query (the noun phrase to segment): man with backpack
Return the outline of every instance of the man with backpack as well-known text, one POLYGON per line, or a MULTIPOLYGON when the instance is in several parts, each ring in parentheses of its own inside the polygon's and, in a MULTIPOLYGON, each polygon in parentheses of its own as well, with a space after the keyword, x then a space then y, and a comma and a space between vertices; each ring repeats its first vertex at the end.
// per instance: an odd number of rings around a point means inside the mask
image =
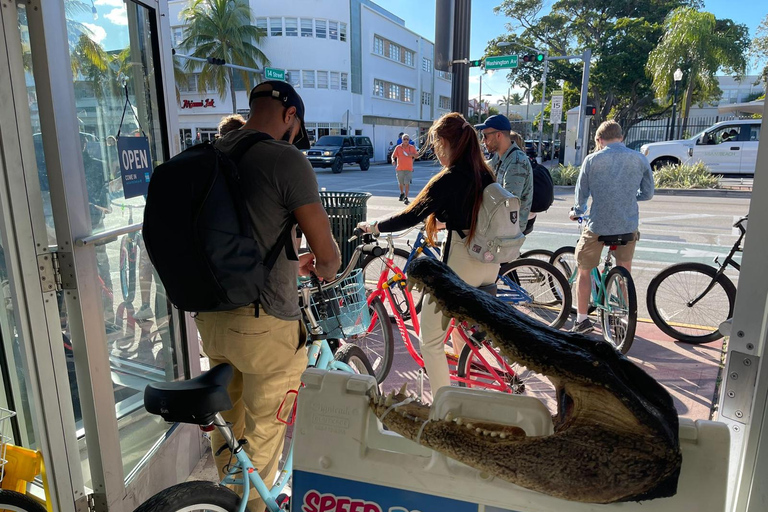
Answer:
MULTIPOLYGON (((304 103, 290 83, 266 80, 250 91, 250 117, 244 126, 221 137, 213 147, 202 143, 171 159, 195 158, 185 166, 163 164, 156 169, 150 184, 144 227, 146 244, 171 301, 183 310, 198 311, 195 320, 211 367, 226 362, 234 367, 234 378, 227 388, 234 408, 222 414, 232 425, 236 439, 246 439, 245 450, 264 481, 271 483, 277 474, 285 433, 285 425, 277 420, 277 413, 290 390, 297 390, 307 362, 305 329, 302 322, 297 291, 297 276, 313 272, 325 279, 334 279, 342 260, 331 232, 329 219, 321 203, 314 169, 300 150, 310 147, 304 123, 304 103), (177 195, 183 195, 189 186, 183 178, 193 173, 207 173, 208 169, 194 168, 204 162, 213 166, 211 185, 203 188, 202 197, 219 196, 192 208, 196 214, 191 238, 207 237, 199 252, 209 250, 208 262, 215 266, 213 279, 203 270, 192 271, 187 260, 197 258, 196 251, 176 251, 175 261, 160 253, 166 238, 171 238, 189 222, 189 208, 176 207, 173 193, 162 194, 164 176, 176 172, 177 195), (184 288, 189 280, 194 287, 196 279, 199 286, 213 280, 219 287, 210 287, 209 297, 224 289, 218 300, 213 296, 210 306, 196 306, 189 297, 198 292, 193 288, 184 288), (313 252, 297 259, 297 223, 313 252), (251 296, 246 289, 253 281, 261 281, 251 296), (258 247, 250 252, 242 248, 255 240, 258 247), (255 276, 251 274, 254 268, 260 268, 255 276)), ((232 455, 226 449, 215 458, 220 477, 232 455)), ((260 511, 266 507, 255 492, 247 505, 249 510, 260 511)), ((216 430, 211 434, 214 453, 226 443, 216 430)), ((203 305, 204 296, 195 300, 203 305)))
MULTIPOLYGON (((511 124, 507 117, 499 114, 488 117, 483 124, 474 125, 476 129, 480 131, 487 149, 494 154, 489 163, 490 166, 495 173, 497 182, 504 188, 520 199, 519 218, 519 226, 527 227, 533 196, 533 179, 531 166, 526 155, 511 139, 511 124)), ((522 233, 527 234, 527 228, 522 233)))

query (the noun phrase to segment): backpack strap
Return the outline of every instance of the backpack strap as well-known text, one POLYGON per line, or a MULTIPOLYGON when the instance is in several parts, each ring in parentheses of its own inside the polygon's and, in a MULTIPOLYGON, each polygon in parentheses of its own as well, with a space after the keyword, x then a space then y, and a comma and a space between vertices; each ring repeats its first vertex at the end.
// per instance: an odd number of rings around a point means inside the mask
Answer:
POLYGON ((236 143, 232 151, 227 153, 229 157, 234 163, 239 163, 239 162, 247 151, 254 145, 259 142, 267 140, 274 140, 271 136, 262 132, 257 132, 249 134, 236 143))

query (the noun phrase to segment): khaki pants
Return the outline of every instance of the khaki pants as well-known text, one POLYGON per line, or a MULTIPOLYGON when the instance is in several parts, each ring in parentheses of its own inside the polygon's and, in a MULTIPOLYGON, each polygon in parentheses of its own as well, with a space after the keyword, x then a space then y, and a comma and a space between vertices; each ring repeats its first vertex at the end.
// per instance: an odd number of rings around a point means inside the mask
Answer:
MULTIPOLYGON (((433 397, 439 388, 445 386, 450 386, 450 375, 444 345, 445 331, 442 327, 443 314, 437 309, 436 304, 428 304, 429 294, 425 294, 422 310, 419 317, 421 333, 421 353, 429 379, 433 397)), ((463 280, 471 286, 477 287, 491 284, 496 281, 500 265, 484 263, 470 256, 463 240, 455 230, 451 236, 451 245, 448 256, 448 266, 463 280)))
MULTIPOLYGON (((245 450, 267 487, 271 486, 276 476, 285 438, 285 425, 275 418, 287 391, 299 389, 301 375, 307 364, 304 329, 299 321, 286 321, 267 315, 262 309, 258 319, 254 315, 253 306, 232 311, 197 314, 196 323, 202 339, 204 351, 209 357, 211 367, 223 363, 230 363, 236 369, 228 390, 234 409, 222 413, 223 418, 232 424, 236 439, 247 439, 245 450)), ((252 488, 247 508, 252 511, 262 511, 266 506, 252 488)), ((215 459, 220 478, 224 478, 223 467, 230 462, 231 453, 227 449, 215 459)), ((226 442, 217 430, 212 435, 212 448, 214 452, 226 442)))

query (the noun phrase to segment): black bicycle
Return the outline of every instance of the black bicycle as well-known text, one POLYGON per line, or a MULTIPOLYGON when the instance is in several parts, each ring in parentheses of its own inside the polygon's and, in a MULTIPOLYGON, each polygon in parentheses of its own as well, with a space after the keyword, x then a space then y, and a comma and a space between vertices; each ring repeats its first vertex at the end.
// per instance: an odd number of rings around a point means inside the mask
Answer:
POLYGON ((649 284, 647 294, 647 307, 652 320, 662 332, 682 342, 695 343, 705 343, 720 339, 723 335, 719 328, 720 324, 732 317, 735 303, 736 287, 724 271, 730 266, 740 271, 740 264, 733 259, 735 254, 742 251, 748 216, 744 216, 733 225, 741 231, 739 237, 722 263, 715 257, 714 262, 717 268, 710 265, 693 262, 675 264, 661 271, 649 284))

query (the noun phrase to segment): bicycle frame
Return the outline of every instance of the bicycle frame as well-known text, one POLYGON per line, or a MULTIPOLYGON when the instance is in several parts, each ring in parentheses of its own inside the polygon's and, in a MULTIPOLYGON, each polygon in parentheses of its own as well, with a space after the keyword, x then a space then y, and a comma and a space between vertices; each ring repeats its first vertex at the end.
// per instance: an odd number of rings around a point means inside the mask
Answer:
POLYGON ((746 231, 741 224, 741 220, 735 224, 740 229, 740 235, 739 237, 732 247, 729 253, 723 261, 723 263, 719 263, 719 257, 714 258, 714 263, 720 266, 708 285, 698 296, 687 303, 688 307, 692 307, 705 297, 714 287, 720 276, 724 274, 727 267, 730 266, 740 272, 740 264, 733 259, 736 252, 742 252, 741 244, 746 233, 746 231))

